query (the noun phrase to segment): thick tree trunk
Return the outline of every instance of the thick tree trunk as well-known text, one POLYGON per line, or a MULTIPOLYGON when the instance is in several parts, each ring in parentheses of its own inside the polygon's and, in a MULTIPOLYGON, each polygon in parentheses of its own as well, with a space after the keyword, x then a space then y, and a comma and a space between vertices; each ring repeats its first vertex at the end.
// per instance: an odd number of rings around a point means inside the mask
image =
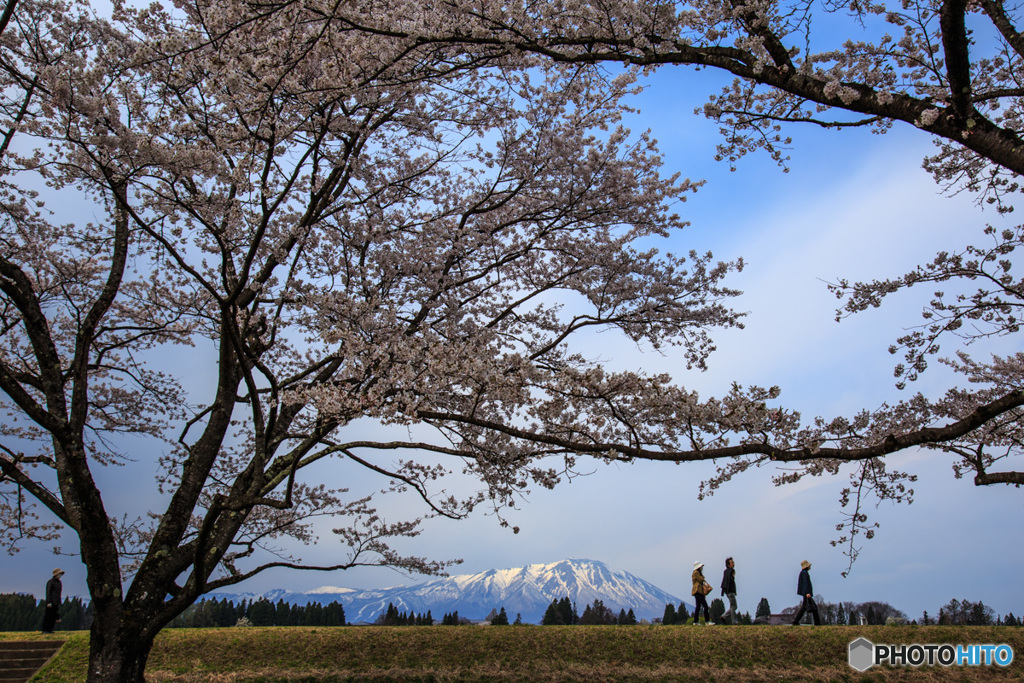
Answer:
POLYGON ((142 683, 144 679, 144 671, 153 642, 152 638, 127 627, 120 619, 116 620, 97 618, 92 625, 90 637, 89 671, 86 679, 88 683, 142 683))

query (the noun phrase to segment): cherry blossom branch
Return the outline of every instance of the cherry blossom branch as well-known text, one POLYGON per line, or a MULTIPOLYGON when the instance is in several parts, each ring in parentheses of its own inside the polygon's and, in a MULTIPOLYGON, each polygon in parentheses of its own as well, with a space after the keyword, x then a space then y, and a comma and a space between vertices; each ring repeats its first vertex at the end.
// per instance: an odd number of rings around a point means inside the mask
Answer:
POLYGON ((990 18, 1001 34, 1014 49, 1018 55, 1024 55, 1024 37, 1016 28, 1005 11, 1003 3, 992 0, 979 0, 979 4, 990 18))
POLYGON ((55 494, 24 472, 18 465, 22 462, 33 462, 32 458, 0 456, 0 472, 4 478, 24 489, 37 500, 41 503, 62 522, 70 526, 71 521, 59 496, 55 494))
POLYGON ((906 433, 885 435, 870 445, 853 448, 826 447, 818 444, 794 448, 778 447, 766 442, 750 442, 727 446, 689 450, 659 450, 616 443, 592 443, 568 439, 469 416, 425 410, 418 411, 419 418, 430 421, 463 423, 510 436, 527 442, 555 446, 568 452, 595 455, 615 459, 636 459, 677 462, 691 462, 754 455, 764 455, 774 462, 799 462, 817 460, 835 460, 847 462, 870 460, 915 447, 943 444, 965 436, 997 417, 1024 406, 1024 390, 1015 390, 974 409, 965 416, 942 427, 925 427, 906 433))

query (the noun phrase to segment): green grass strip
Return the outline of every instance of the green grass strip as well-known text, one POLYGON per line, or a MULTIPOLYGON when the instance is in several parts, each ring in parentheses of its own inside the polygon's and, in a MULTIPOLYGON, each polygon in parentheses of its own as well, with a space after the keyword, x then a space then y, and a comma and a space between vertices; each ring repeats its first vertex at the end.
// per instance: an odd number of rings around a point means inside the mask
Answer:
MULTIPOLYGON (((147 680, 156 683, 300 683, 323 683, 349 681, 497 682, 628 681, 839 681, 851 683, 893 681, 958 681, 1019 680, 1024 678, 1024 629, 1012 627, 829 627, 749 626, 519 627, 434 627, 254 628, 188 629, 164 630, 157 639, 147 667, 147 680), (1016 655, 1010 667, 874 667, 861 675, 847 665, 848 644, 861 635, 879 644, 1009 644, 1016 655)), ((38 683, 77 683, 85 679, 88 656, 88 633, 55 634, 67 642, 59 654, 34 680, 38 683)), ((40 638, 38 634, 5 633, 0 639, 40 638)))

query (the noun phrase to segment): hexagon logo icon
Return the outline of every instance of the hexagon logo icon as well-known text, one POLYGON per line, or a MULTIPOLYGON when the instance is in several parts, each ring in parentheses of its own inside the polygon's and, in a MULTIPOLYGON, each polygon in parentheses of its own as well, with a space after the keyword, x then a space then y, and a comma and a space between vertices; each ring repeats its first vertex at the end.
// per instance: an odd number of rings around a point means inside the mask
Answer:
POLYGON ((874 655, 874 644, 862 636, 849 644, 849 648, 848 661, 850 666, 860 672, 865 671, 873 665, 874 655))

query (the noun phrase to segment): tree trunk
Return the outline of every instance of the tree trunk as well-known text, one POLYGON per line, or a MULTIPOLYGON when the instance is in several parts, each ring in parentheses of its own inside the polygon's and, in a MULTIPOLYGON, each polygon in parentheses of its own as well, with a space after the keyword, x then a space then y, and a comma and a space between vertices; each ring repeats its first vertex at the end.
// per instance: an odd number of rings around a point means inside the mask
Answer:
POLYGON ((144 679, 144 671, 154 639, 128 627, 119 619, 102 619, 98 616, 91 626, 89 665, 87 683, 142 683, 144 679))

